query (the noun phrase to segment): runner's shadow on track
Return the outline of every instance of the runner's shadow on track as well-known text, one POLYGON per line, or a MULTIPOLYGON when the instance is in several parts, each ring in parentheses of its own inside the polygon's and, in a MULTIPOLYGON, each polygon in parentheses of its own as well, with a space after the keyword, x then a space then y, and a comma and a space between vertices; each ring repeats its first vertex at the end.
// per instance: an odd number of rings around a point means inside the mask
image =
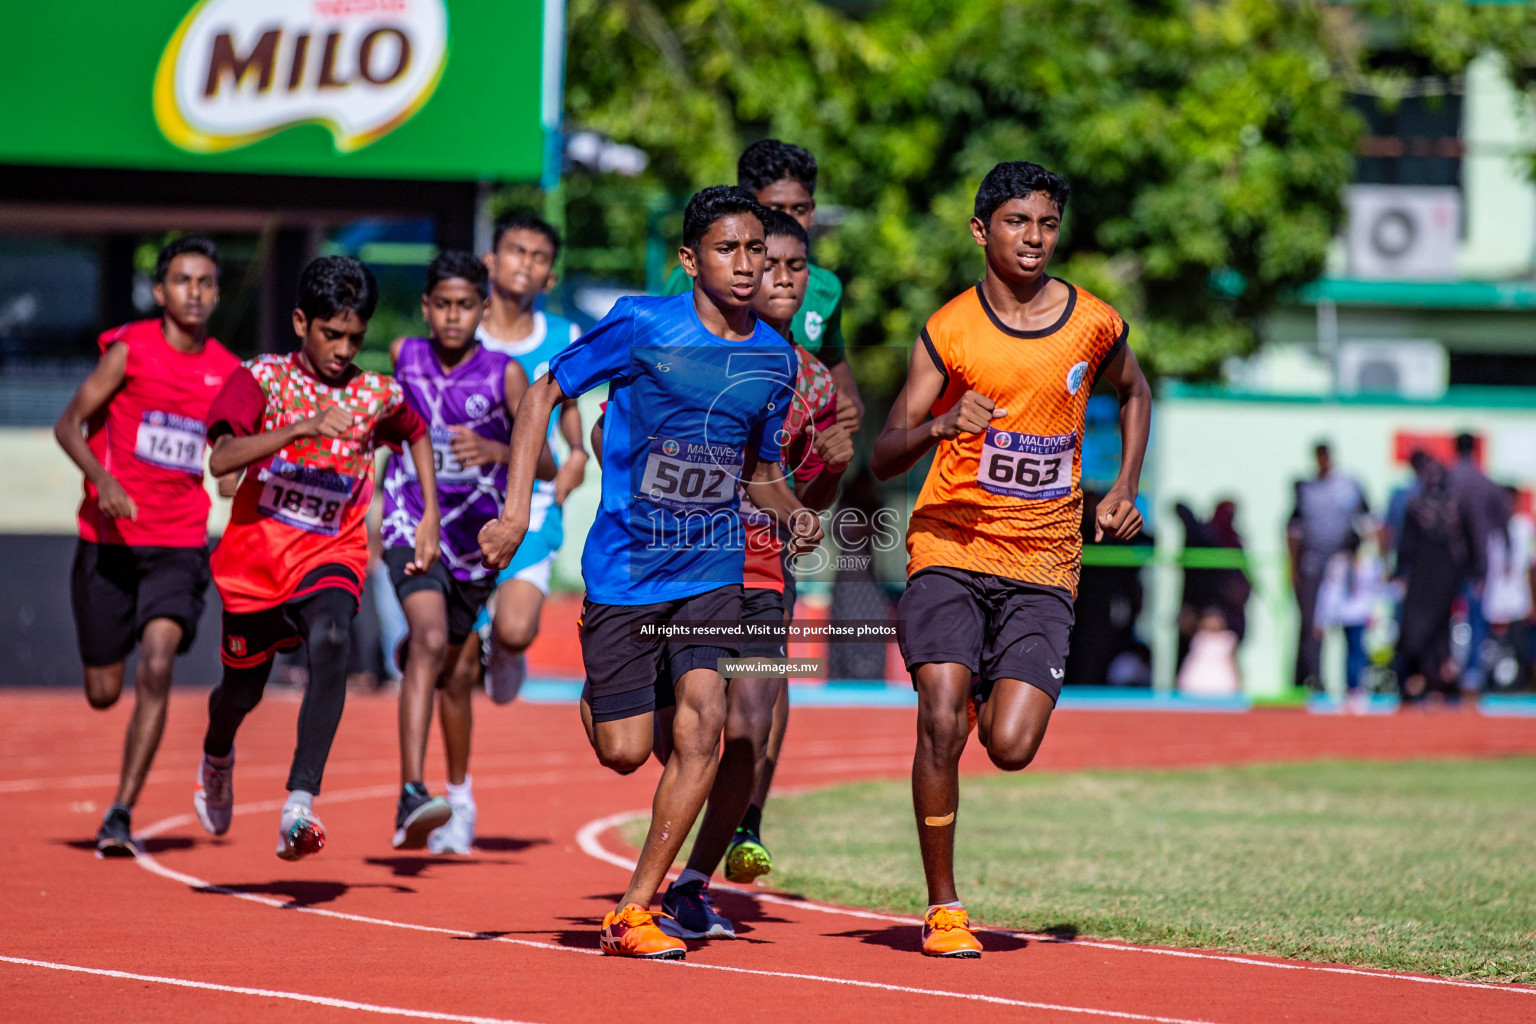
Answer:
POLYGON ((549 844, 550 840, 545 838, 526 839, 522 838, 501 836, 476 836, 473 844, 475 849, 482 852, 499 853, 513 853, 522 852, 531 848, 549 844))
MULTIPOLYGON (((896 951, 917 953, 921 951, 921 927, 915 925, 893 925, 879 929, 858 929, 828 934, 832 937, 856 938, 866 944, 882 946, 896 951)), ((983 931, 980 936, 984 949, 989 952, 1004 952, 1024 949, 1030 941, 1012 934, 983 931)))
POLYGON ((474 865, 502 862, 488 862, 471 857, 447 856, 401 856, 364 858, 364 864, 388 868, 394 877, 420 878, 430 869, 441 866, 474 865))
POLYGON ((282 897, 287 898, 289 908, 309 907, 334 901, 354 888, 379 888, 407 894, 414 894, 416 890, 400 885, 369 884, 357 885, 335 881, 309 881, 288 879, 262 884, 224 884, 197 888, 198 893, 219 894, 235 893, 282 897))
POLYGON ((778 923, 784 923, 787 919, 771 912, 766 909, 768 905, 748 894, 722 888, 711 890, 717 907, 723 915, 733 923, 739 938, 752 931, 754 925, 778 923))
MULTIPOLYGON (((152 854, 188 849, 200 844, 197 840, 187 837, 164 836, 134 841, 141 852, 152 854)), ((59 840, 60 845, 95 854, 97 847, 95 839, 59 840)))

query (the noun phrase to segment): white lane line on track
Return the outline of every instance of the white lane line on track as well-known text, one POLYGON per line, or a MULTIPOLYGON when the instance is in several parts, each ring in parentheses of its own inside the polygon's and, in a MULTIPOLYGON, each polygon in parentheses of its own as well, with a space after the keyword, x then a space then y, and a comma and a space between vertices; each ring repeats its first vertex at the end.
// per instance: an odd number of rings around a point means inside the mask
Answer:
MULTIPOLYGON (((1034 933, 980 928, 982 934, 998 934, 1058 945, 1214 961, 1287 970, 1308 971, 1510 993, 1529 996, 1536 995, 1536 988, 1481 983, 1329 965, 1278 962, 1228 954, 1207 953, 1084 939, 1061 940, 1047 933, 1034 933)), ((847 917, 919 926, 924 923, 921 918, 825 905, 806 900, 786 897, 749 887, 713 882, 711 888, 728 890, 759 901, 847 917)), ((633 820, 647 818, 651 812, 647 809, 612 814, 588 823, 577 830, 577 841, 583 853, 632 873, 636 861, 605 848, 601 840, 602 835, 633 820)))
MULTIPOLYGON (((679 967, 788 980, 810 981, 840 986, 953 999, 989 1004, 1160 1024, 1213 1024, 1208 1021, 1064 1005, 964 992, 903 986, 831 976, 743 968, 684 960, 665 962, 679 967)), ((151 873, 200 891, 216 893, 283 910, 363 924, 506 943, 529 948, 601 957, 598 950, 364 916, 314 907, 301 907, 278 899, 219 886, 160 864, 153 855, 140 851, 135 861, 151 873)), ((195 814, 187 813, 156 821, 136 837, 141 842, 195 822, 195 814)), ((394 794, 395 786, 378 786, 340 792, 327 796, 327 802, 343 802, 394 794)), ((565 773, 546 773, 540 776, 527 776, 513 782, 504 778, 490 783, 505 785, 571 781, 565 773)), ((282 801, 276 800, 236 806, 235 814, 257 813, 280 809, 282 801)))
POLYGON ((0 955, 0 962, 66 972, 86 974, 116 979, 160 984, 177 987, 293 1001, 334 1008, 424 1020, 455 1022, 459 1024, 525 1024, 516 1020, 393 1007, 302 993, 241 986, 235 986, 177 978, 90 967, 24 958, 0 955))

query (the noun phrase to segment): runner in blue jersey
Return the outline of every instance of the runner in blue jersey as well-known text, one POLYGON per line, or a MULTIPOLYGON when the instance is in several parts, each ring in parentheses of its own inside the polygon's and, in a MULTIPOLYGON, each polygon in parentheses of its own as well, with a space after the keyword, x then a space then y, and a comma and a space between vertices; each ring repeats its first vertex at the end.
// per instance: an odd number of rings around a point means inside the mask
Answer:
MULTIPOLYGON (((559 434, 570 448, 555 480, 536 482, 532 501, 529 533, 512 563, 499 573, 497 590, 478 626, 486 659, 486 686, 495 703, 508 703, 516 697, 526 673, 525 651, 538 635, 542 605, 549 592, 551 569, 564 535, 562 507, 566 498, 583 480, 587 459, 581 417, 574 399, 564 402, 550 421, 550 442, 559 434)), ((490 275, 490 298, 477 334, 483 346, 518 360, 531 382, 546 373, 550 360, 579 336, 579 328, 571 321, 536 309, 537 300, 553 286, 561 236, 549 223, 529 213, 517 212, 502 216, 495 224, 491 250, 484 259, 490 275)))
POLYGON ((507 504, 500 519, 483 529, 480 542, 488 564, 506 565, 529 531, 533 470, 543 438, 542 419, 562 401, 606 382, 610 385, 602 454, 602 502, 582 555, 587 589, 580 636, 587 678, 581 707, 590 741, 602 764, 624 774, 638 769, 655 750, 666 765, 655 795, 653 821, 627 891, 603 921, 599 945, 610 955, 682 959, 685 945, 658 929, 648 907, 707 797, 716 769, 727 701, 717 662, 738 652, 745 548, 737 485, 743 480, 756 507, 789 524, 795 551, 811 549, 822 537, 818 518, 794 499, 779 466, 782 423, 793 396, 798 362, 790 343, 753 315, 751 304, 762 278, 765 245, 760 206, 748 191, 720 185, 694 195, 685 211, 682 259, 695 283, 692 292, 670 298, 623 298, 598 325, 553 360, 549 373, 531 385, 513 435, 507 504), (658 715, 658 687, 666 687, 675 706, 658 715), (729 633, 708 633, 703 623, 726 623, 729 633))
MULTIPOLYGON (((431 337, 398 339, 391 347, 396 378, 407 404, 429 424, 441 526, 441 557, 425 575, 406 572, 414 557, 414 537, 424 509, 421 483, 408 460, 393 458, 386 478, 382 537, 385 561, 408 623, 399 715, 402 781, 393 845, 398 849, 430 848, 439 853, 470 853, 474 832, 475 808, 468 769, 472 712, 471 695, 480 675, 477 649, 464 650, 478 613, 495 588, 495 573, 482 563, 477 538, 482 525, 496 518, 506 486, 506 462, 513 418, 528 381, 519 363, 480 345, 475 336, 487 290, 487 268, 469 252, 443 252, 428 266, 422 304, 431 337), (441 716, 448 766, 448 800, 430 796, 422 779, 435 688, 441 691, 441 716)), ((552 457, 542 467, 546 476, 554 475, 552 457)))

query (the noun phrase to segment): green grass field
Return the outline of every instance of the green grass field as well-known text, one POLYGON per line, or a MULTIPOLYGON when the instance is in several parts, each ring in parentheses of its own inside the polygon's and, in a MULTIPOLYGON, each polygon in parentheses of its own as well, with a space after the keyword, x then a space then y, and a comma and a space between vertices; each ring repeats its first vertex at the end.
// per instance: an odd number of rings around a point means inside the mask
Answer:
MULTIPOLYGON (((956 879, 974 921, 991 926, 1156 944, 1249 952, 1486 980, 1536 983, 1536 759, 1392 764, 1336 762, 1161 772, 992 775, 963 782, 956 879)), ((919 914, 925 901, 908 786, 903 781, 848 785, 770 802, 764 836, 775 856, 772 885, 819 901, 919 914)), ((625 832, 631 843, 643 838, 644 821, 625 832)))

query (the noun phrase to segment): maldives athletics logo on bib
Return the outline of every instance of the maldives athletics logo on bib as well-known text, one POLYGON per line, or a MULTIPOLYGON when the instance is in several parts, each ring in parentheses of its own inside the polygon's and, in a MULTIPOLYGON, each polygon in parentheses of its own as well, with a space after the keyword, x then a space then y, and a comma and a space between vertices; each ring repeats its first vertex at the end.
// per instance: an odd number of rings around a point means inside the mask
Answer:
POLYGON ((203 0, 184 17, 161 57, 154 81, 153 108, 158 128, 173 145, 193 153, 218 153, 247 146, 296 125, 315 122, 329 128, 337 151, 347 153, 368 146, 410 119, 434 93, 446 64, 448 20, 445 0, 203 0))

